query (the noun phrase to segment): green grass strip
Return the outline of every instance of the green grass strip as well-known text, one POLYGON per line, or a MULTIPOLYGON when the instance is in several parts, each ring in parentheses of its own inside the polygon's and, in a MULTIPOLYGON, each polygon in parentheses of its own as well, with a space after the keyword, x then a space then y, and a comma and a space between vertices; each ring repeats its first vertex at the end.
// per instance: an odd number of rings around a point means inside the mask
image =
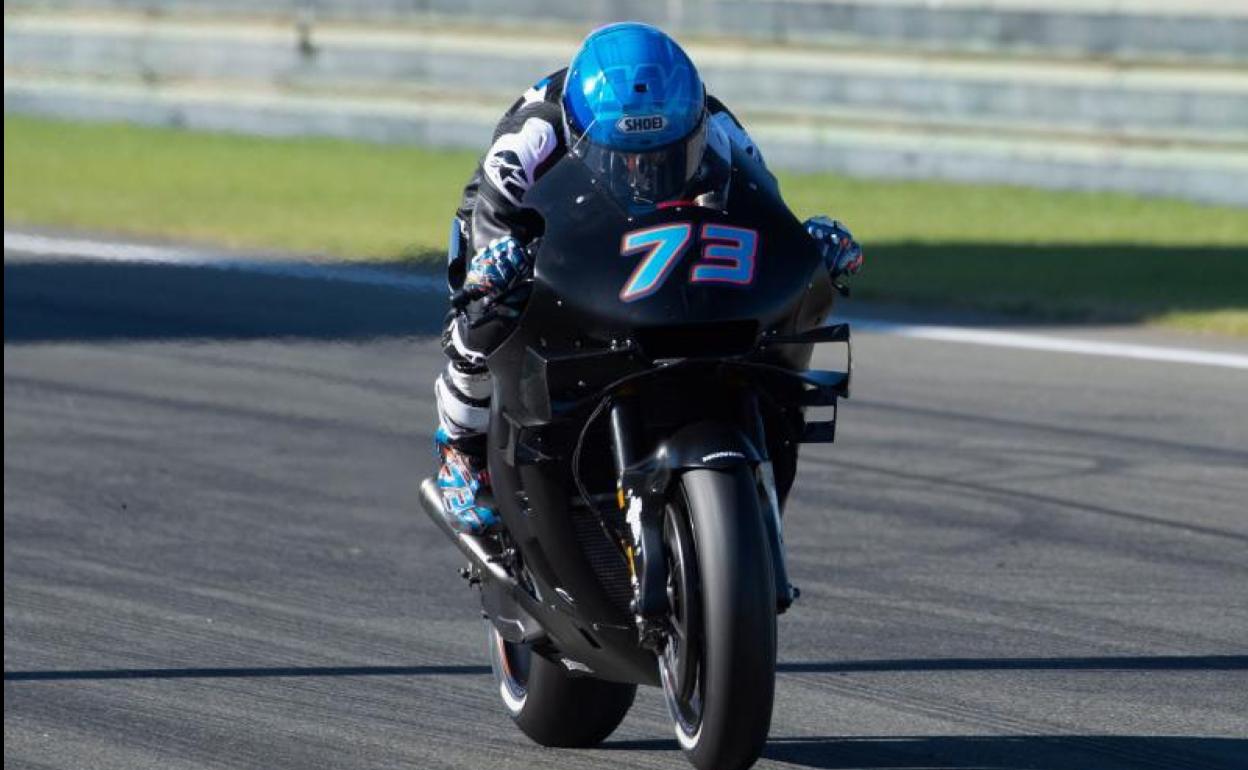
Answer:
MULTIPOLYGON (((799 216, 826 212, 847 222, 865 245, 868 267, 855 283, 856 296, 892 301, 1001 310, 1050 319, 1158 321, 1184 328, 1248 334, 1248 210, 1112 194, 1057 192, 1000 186, 851 179, 840 175, 781 175, 782 191, 799 216)), ((6 222, 184 239, 241 247, 282 249, 351 259, 440 258, 450 218, 477 154, 323 139, 275 139, 107 124, 81 124, 5 115, 4 213, 6 222)))

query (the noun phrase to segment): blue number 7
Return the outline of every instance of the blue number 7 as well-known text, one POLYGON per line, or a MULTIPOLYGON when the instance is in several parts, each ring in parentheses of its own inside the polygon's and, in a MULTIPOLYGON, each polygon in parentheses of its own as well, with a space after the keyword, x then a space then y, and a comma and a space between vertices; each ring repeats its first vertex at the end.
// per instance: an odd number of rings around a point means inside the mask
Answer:
POLYGON ((620 301, 632 302, 650 295, 659 289, 688 246, 692 235, 692 225, 686 222, 666 225, 629 232, 622 239, 621 254, 627 256, 642 251, 647 252, 619 293, 620 301))

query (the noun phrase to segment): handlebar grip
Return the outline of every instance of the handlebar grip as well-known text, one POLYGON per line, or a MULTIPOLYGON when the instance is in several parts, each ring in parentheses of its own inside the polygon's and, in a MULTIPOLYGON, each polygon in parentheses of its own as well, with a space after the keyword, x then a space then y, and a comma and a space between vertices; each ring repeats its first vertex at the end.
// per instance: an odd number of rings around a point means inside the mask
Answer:
MULTIPOLYGON (((463 311, 471 302, 492 295, 489 290, 479 287, 466 287, 453 292, 450 298, 450 304, 455 311, 463 311)), ((525 273, 532 274, 533 257, 541 241, 540 237, 533 240, 527 245, 521 247, 526 253, 526 261, 529 265, 521 269, 522 276, 525 273)), ((492 298, 495 302, 508 295, 521 285, 524 281, 514 281, 511 286, 492 298)))

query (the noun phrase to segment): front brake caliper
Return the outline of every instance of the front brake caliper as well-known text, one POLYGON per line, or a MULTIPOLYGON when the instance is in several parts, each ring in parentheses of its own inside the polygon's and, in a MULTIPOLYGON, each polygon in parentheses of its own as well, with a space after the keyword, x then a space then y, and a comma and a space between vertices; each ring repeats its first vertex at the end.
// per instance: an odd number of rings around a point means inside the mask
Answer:
POLYGON ((666 638, 667 616, 670 609, 667 593, 668 571, 662 536, 663 519, 668 472, 643 461, 640 467, 629 468, 620 480, 618 501, 624 507, 631 543, 625 543, 632 579, 634 596, 632 608, 639 630, 639 643, 644 648, 656 651, 661 649, 666 638))

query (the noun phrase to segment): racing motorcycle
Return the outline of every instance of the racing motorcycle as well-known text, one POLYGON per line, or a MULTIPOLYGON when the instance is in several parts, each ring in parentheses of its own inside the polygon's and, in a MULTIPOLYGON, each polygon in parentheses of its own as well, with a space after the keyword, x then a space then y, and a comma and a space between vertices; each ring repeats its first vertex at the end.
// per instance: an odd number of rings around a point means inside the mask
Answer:
POLYGON ((781 200, 771 175, 744 156, 734 157, 721 204, 712 207, 676 202, 636 216, 620 205, 589 168, 569 153, 535 184, 524 201, 545 220, 530 279, 513 288, 474 323, 489 324, 495 312, 519 313, 488 360, 494 383, 487 461, 502 531, 480 536, 457 533, 445 523, 435 480, 422 483, 422 506, 469 561, 461 574, 478 590, 486 622, 489 655, 500 698, 517 726, 541 746, 586 747, 602 742, 627 715, 638 685, 661 686, 679 744, 692 764, 705 770, 749 767, 761 754, 769 732, 775 681, 777 617, 798 597, 786 570, 780 511, 794 479, 798 444, 833 441, 837 400, 850 392, 849 327, 825 324, 836 290, 811 239, 781 200), (845 371, 809 371, 814 344, 845 343, 845 371))

